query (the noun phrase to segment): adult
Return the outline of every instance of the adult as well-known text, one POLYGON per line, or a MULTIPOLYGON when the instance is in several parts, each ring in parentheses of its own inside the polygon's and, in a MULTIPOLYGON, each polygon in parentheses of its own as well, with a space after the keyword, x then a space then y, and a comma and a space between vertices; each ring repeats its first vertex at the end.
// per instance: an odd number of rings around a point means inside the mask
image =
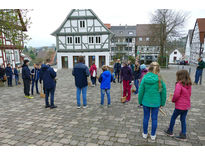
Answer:
POLYGON ((136 88, 135 94, 138 94, 139 82, 141 76, 141 72, 140 65, 137 60, 135 63, 135 65, 133 74, 134 80, 134 84, 136 88))
POLYGON ((156 139, 156 133, 158 118, 158 114, 159 108, 160 106, 164 106, 166 102, 166 86, 162 79, 161 80, 160 71, 160 67, 158 63, 156 62, 152 62, 150 65, 149 69, 149 73, 146 74, 142 80, 139 89, 138 101, 140 105, 143 105, 144 116, 143 123, 143 132, 142 134, 143 138, 147 138, 148 134, 148 126, 150 115, 151 112, 152 125, 151 134, 151 139, 154 140, 156 139))
POLYGON ((8 63, 6 68, 5 71, 7 77, 8 87, 12 87, 12 79, 13 73, 10 63, 8 63))
POLYGON ((87 77, 89 77, 90 74, 89 71, 88 67, 84 64, 83 65, 84 59, 83 55, 82 57, 81 55, 78 60, 78 62, 74 67, 72 73, 73 77, 74 75, 75 81, 75 85, 77 89, 76 95, 77 97, 77 108, 80 109, 81 107, 81 92, 82 90, 83 102, 83 108, 86 108, 87 106, 87 88, 88 84, 87 77))
POLYGON ((89 71, 91 76, 92 86, 96 86, 97 70, 97 66, 96 68, 95 62, 93 62, 91 67, 89 71))
POLYGON ((117 59, 117 62, 114 64, 114 68, 115 78, 119 79, 118 80, 118 84, 120 81, 120 76, 121 66, 120 59, 117 59))
POLYGON ((0 80, 4 82, 5 70, 3 66, 3 65, 4 64, 0 65, 0 80))
POLYGON ((38 88, 39 75, 40 69, 39 68, 39 64, 34 64, 34 68, 31 70, 32 78, 32 86, 31 93, 33 96, 34 86, 35 84, 36 89, 36 93, 39 94, 40 94, 38 88))
POLYGON ((203 70, 204 67, 205 69, 205 63, 201 57, 198 59, 198 64, 196 70, 195 77, 195 82, 193 83, 197 85, 201 76, 202 76, 203 70))
POLYGON ((22 77, 24 85, 24 92, 25 96, 23 97, 31 99, 34 98, 30 96, 30 85, 31 79, 30 74, 31 76, 30 70, 28 66, 29 66, 29 60, 24 60, 24 63, 22 67, 22 77))
POLYGON ((129 102, 131 98, 131 92, 132 80, 133 78, 131 68, 129 67, 128 66, 127 62, 123 62, 123 66, 121 70, 121 79, 120 84, 123 80, 123 97, 127 96, 126 97, 126 102, 129 102))
POLYGON ((55 106, 54 103, 54 97, 56 85, 56 81, 55 79, 57 75, 57 74, 54 70, 50 65, 49 63, 45 64, 42 64, 41 66, 40 81, 41 84, 43 79, 43 86, 45 90, 45 96, 46 94, 45 101, 45 108, 49 108, 50 106, 50 109, 57 108, 56 104, 55 106), (50 96, 50 105, 48 100, 49 98, 49 94, 50 96))

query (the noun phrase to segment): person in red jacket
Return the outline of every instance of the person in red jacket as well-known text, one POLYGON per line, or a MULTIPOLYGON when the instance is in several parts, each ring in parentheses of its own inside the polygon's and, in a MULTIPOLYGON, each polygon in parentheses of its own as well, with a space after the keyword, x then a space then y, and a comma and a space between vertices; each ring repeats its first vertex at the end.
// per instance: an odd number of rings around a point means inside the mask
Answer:
POLYGON ((96 68, 95 62, 93 62, 91 67, 89 71, 91 75, 92 86, 96 86, 97 70, 97 66, 96 68))
POLYGON ((187 70, 181 70, 176 73, 177 78, 177 82, 175 88, 174 94, 172 100, 173 103, 175 103, 175 109, 171 118, 170 124, 168 130, 165 131, 166 134, 170 136, 173 136, 173 129, 177 118, 180 114, 181 127, 181 131, 180 135, 175 138, 185 140, 186 138, 186 118, 188 111, 191 107, 190 96, 191 98, 191 87, 192 83, 188 72, 187 70))

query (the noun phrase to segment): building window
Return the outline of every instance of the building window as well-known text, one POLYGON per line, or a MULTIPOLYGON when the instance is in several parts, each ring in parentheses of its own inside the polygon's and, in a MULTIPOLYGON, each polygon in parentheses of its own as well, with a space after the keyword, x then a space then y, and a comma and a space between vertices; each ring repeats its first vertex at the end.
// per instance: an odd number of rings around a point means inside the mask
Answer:
POLYGON ((99 43, 97 44, 101 43, 101 38, 100 37, 96 37, 96 43, 99 43))
POLYGON ((92 44, 94 43, 94 37, 89 37, 89 43, 92 44))
POLYGON ((177 54, 176 50, 174 53, 175 54, 177 54))
POLYGON ((83 20, 81 21, 80 22, 80 28, 85 28, 85 21, 83 20))
POLYGON ((147 47, 147 51, 149 51, 149 47, 147 47))
POLYGON ((123 31, 120 31, 120 34, 123 34, 123 31))
POLYGON ((68 44, 72 44, 73 42, 72 38, 73 39, 72 37, 67 37, 67 42, 68 44))
POLYGON ((132 51, 132 47, 128 47, 130 48, 127 50, 132 51))
POLYGON ((81 42, 80 41, 80 37, 75 37, 75 44, 80 44, 81 42))
POLYGON ((134 33, 131 31, 128 32, 129 35, 133 35, 134 33))
POLYGON ((139 37, 139 41, 142 41, 142 37, 139 37))
POLYGON ((142 52, 143 51, 143 47, 141 47, 142 52))
POLYGON ((128 43, 132 43, 132 38, 126 38, 126 42, 128 43))
POLYGON ((146 41, 149 41, 150 40, 149 37, 146 37, 146 41))

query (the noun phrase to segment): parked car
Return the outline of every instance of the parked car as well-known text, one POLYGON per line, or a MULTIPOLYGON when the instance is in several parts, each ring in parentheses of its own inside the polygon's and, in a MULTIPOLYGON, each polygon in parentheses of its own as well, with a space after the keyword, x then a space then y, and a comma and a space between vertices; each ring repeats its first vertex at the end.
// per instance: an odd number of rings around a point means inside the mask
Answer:
POLYGON ((180 63, 180 65, 186 65, 187 64, 185 60, 181 60, 180 63))
POLYGON ((178 66, 180 64, 180 60, 176 60, 175 62, 178 66))

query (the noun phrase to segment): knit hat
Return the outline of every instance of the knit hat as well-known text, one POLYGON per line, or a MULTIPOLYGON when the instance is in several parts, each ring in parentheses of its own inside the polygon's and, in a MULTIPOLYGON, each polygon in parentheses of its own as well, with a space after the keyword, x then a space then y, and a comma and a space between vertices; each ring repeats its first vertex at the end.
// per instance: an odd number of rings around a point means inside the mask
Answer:
POLYGON ((146 66, 147 65, 144 64, 140 65, 140 69, 144 70, 145 68, 146 70, 146 66))

